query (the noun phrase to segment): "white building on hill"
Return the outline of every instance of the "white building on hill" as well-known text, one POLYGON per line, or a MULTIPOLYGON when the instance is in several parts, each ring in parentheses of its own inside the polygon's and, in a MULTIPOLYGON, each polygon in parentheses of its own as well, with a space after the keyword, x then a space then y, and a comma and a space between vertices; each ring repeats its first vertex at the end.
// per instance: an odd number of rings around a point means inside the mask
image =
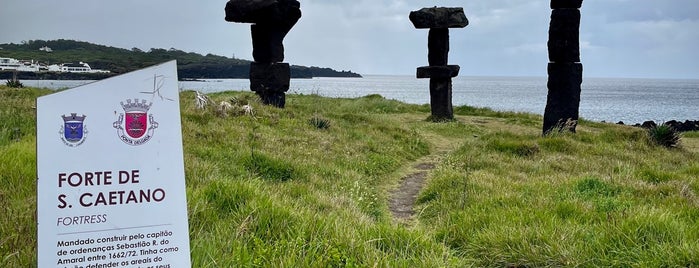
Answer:
MULTIPOLYGON (((41 66, 38 62, 30 61, 21 61, 11 58, 0 58, 0 70, 16 70, 22 72, 38 72, 42 70, 41 66)), ((44 71, 48 69, 44 67, 44 71)))
POLYGON ((48 71, 59 72, 83 73, 107 73, 111 72, 107 70, 92 69, 89 64, 82 62, 77 63, 66 63, 58 65, 52 65, 48 66, 48 71))
POLYGON ((0 70, 14 70, 18 69, 21 65, 19 61, 15 59, 9 58, 0 58, 0 70))
POLYGON ((56 64, 48 66, 33 61, 21 61, 16 59, 10 58, 0 58, 0 71, 11 70, 15 70, 21 72, 39 72, 43 71, 58 72, 83 73, 111 73, 107 70, 92 69, 89 64, 83 62, 75 63, 66 63, 58 65, 56 64))

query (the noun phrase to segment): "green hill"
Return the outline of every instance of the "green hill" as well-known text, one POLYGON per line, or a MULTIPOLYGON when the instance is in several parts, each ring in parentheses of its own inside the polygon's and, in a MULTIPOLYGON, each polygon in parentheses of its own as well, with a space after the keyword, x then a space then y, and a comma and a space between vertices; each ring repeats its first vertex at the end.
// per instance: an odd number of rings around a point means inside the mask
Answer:
MULTIPOLYGON (((24 42, 20 44, 0 44, 0 57, 7 57, 22 60, 33 60, 50 64, 56 64, 74 62, 88 62, 93 69, 101 69, 110 70, 114 75, 131 71, 176 59, 178 63, 178 77, 183 78, 249 78, 249 61, 210 54, 204 55, 190 52, 186 52, 173 48, 167 49, 153 48, 148 51, 143 51, 137 48, 127 49, 94 44, 86 42, 60 39, 51 41, 35 40, 24 42), (38 49, 45 47, 50 47, 53 51, 49 53, 38 49)), ((297 66, 293 65, 291 69, 292 78, 333 77, 361 77, 360 75, 349 71, 336 71, 329 68, 297 66)), ((93 79, 104 75, 78 75, 72 74, 60 75, 47 73, 38 75, 29 73, 22 73, 19 79, 30 79, 43 78, 52 79, 64 77, 75 79, 80 78, 93 79)), ((12 74, 6 73, 0 75, 0 79, 6 79, 12 74)))
MULTIPOLYGON (((463 106, 454 108, 457 121, 448 123, 428 123, 429 106, 404 104, 375 95, 353 99, 326 98, 315 95, 288 94, 286 110, 261 105, 251 92, 225 92, 208 95, 214 104, 230 100, 235 108, 221 113, 212 105, 203 110, 195 109, 194 91, 180 93, 191 245, 192 267, 699 267, 699 132, 684 133, 682 148, 668 149, 651 144, 640 128, 582 121, 576 134, 541 136, 541 116, 500 112, 463 106), (389 209, 394 192, 400 191, 401 179, 423 172, 426 180, 420 188, 412 219, 396 220, 389 209), (248 103, 254 108, 247 116, 239 107, 248 103)), ((34 267, 36 262, 36 175, 35 98, 52 90, 0 88, 0 267, 34 267)))

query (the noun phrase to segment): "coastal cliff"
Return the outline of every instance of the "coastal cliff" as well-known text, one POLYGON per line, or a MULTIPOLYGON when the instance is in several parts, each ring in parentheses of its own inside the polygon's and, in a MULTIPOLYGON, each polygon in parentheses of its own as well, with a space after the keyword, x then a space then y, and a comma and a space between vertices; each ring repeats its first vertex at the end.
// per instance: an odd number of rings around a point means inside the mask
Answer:
MULTIPOLYGON (((152 48, 148 51, 144 51, 138 48, 125 49, 79 41, 59 39, 50 41, 38 40, 26 41, 21 44, 0 44, 0 57, 13 58, 21 60, 32 60, 46 64, 74 62, 87 62, 95 69, 110 70, 109 74, 94 74, 43 72, 18 72, 18 79, 63 79, 67 80, 84 79, 100 79, 132 71, 170 60, 178 60, 178 76, 182 79, 216 78, 220 79, 231 78, 248 78, 250 61, 232 57, 228 57, 211 54, 203 55, 191 52, 187 52, 174 48, 167 49, 157 48, 152 48), (46 50, 50 47, 50 52, 46 50)), ((312 67, 293 65, 291 71, 291 78, 336 77, 361 77, 361 75, 350 71, 339 71, 327 68, 313 66, 312 67)), ((12 71, 0 71, 0 79, 8 79, 12 77, 12 71)))

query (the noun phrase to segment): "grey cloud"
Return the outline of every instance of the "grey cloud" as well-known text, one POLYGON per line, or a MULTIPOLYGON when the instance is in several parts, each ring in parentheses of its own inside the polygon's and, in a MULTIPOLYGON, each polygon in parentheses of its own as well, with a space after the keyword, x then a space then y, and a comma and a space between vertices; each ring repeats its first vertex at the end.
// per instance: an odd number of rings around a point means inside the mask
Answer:
MULTIPOLYGON (((450 63, 462 65, 461 75, 545 75, 547 59, 546 44, 550 12, 548 0, 479 0, 461 1, 447 0, 435 1, 413 0, 301 0, 303 16, 285 40, 287 61, 293 64, 322 66, 355 71, 367 74, 413 74, 416 67, 427 64, 427 31, 414 29, 408 19, 409 12, 427 6, 463 6, 471 23, 467 28, 450 30, 451 40, 450 63)), ((204 54, 211 53, 250 59, 252 50, 248 25, 230 23, 223 21, 225 1, 201 1, 131 0, 109 1, 79 0, 48 1, 38 0, 4 0, 0 15, 0 43, 37 39, 75 39, 126 48, 175 48, 204 54)), ((699 7, 694 0, 588 0, 583 3, 581 31, 582 55, 586 76, 691 77, 699 78, 699 65, 693 59, 697 58, 695 47, 699 47, 699 7)))

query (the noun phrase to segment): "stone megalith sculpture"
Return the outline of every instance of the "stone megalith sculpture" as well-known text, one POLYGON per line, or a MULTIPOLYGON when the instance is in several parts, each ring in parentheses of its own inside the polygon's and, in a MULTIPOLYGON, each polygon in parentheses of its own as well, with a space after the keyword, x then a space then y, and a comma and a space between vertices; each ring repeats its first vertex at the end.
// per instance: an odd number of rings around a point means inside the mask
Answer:
POLYGON ((301 17, 300 3, 296 0, 229 0, 225 8, 226 15, 225 20, 230 22, 247 23, 252 23, 251 28, 254 61, 250 66, 250 89, 260 96, 264 104, 271 105, 282 108, 285 106, 285 92, 289 90, 290 74, 290 68, 288 63, 283 63, 284 57, 283 39, 293 27, 301 17))
POLYGON ((464 13, 463 8, 432 7, 434 8, 423 8, 417 11, 411 11, 409 17, 415 28, 420 29, 429 29, 428 40, 428 60, 429 66, 426 66, 417 68, 417 78, 430 78, 430 96, 432 120, 437 121, 449 120, 453 119, 452 93, 452 78, 458 75, 460 68, 458 65, 448 65, 449 39, 449 28, 463 28, 467 26, 469 22, 464 13))
POLYGON ((548 50, 549 57, 548 72, 548 91, 547 102, 544 115, 543 130, 544 135, 553 131, 566 131, 575 132, 579 115, 579 109, 581 90, 583 67, 580 61, 579 31, 581 16, 580 10, 583 0, 552 0, 550 5, 552 12, 549 31, 548 50))

